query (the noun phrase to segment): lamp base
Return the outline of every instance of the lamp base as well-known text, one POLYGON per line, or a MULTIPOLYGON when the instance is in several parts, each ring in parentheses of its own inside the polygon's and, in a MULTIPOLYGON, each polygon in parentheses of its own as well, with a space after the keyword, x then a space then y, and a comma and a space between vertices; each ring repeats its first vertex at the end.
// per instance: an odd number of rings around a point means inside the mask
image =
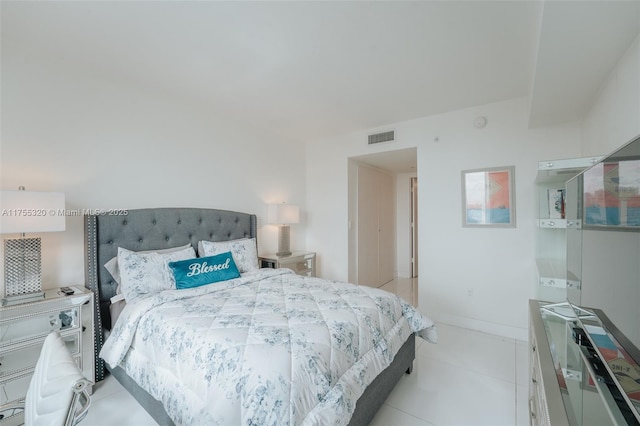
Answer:
POLYGON ((41 292, 41 238, 20 238, 18 239, 6 239, 4 248, 5 260, 5 297, 41 292))
POLYGON ((280 225, 278 231, 278 251, 275 255, 282 257, 291 255, 292 253, 290 249, 290 225, 280 225))

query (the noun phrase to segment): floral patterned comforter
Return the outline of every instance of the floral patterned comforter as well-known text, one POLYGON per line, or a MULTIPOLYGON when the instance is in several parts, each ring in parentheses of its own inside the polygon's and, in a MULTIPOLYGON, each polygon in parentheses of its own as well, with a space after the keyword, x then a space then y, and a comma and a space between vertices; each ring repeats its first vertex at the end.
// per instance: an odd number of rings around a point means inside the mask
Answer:
POLYGON ((412 332, 434 343, 437 338, 434 323, 395 295, 373 288, 295 275, 288 269, 262 269, 236 279, 187 290, 166 290, 127 304, 100 354, 111 367, 120 365, 141 387, 162 402, 169 416, 179 425, 340 425, 348 423, 358 399, 375 377, 391 363, 396 353, 412 332))

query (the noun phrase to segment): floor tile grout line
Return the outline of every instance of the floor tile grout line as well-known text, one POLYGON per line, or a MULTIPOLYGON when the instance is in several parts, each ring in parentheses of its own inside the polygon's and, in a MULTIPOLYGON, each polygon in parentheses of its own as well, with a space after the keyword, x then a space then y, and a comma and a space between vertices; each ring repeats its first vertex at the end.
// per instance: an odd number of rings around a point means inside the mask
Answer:
POLYGON ((428 359, 434 361, 442 362, 450 366, 453 366, 457 368, 462 369, 466 371, 486 377, 492 378, 504 382, 517 385, 517 378, 514 377, 513 381, 498 377, 494 375, 481 372, 477 371, 473 369, 462 367, 461 366, 443 359, 436 358, 428 355, 422 354, 416 354, 416 357, 420 357, 424 359, 428 359))
MULTIPOLYGON (((474 374, 485 378, 491 379, 506 385, 510 390, 509 392, 512 396, 517 388, 516 382, 505 380, 494 376, 473 371, 464 368, 466 374, 474 374)), ((419 416, 415 413, 408 412, 392 403, 387 399, 384 403, 395 409, 418 419, 422 421, 426 422, 430 425, 436 426, 438 424, 434 422, 419 416)), ((511 413, 510 415, 512 422, 508 424, 516 424, 517 421, 515 403, 514 406, 510 407, 511 413)), ((428 358, 432 360, 446 364, 450 367, 458 368, 456 364, 447 362, 439 359, 429 358, 431 357, 423 357, 423 359, 428 358)))
POLYGON ((399 411, 406 415, 426 423, 430 425, 434 425, 435 426, 435 423, 416 415, 408 412, 400 408, 396 407, 389 403, 385 401, 383 404, 383 406, 387 405, 386 406, 398 411, 399 411))

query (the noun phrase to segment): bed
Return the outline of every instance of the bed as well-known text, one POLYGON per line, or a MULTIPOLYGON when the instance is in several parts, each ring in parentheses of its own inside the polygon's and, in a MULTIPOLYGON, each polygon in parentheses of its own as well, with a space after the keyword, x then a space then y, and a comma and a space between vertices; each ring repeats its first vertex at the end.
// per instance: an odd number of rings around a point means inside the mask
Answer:
POLYGON ((130 392, 159 424, 338 424, 367 425, 403 374, 411 372, 414 358, 416 333, 433 343, 437 338, 434 324, 397 298, 379 290, 315 278, 298 276, 287 270, 257 270, 221 283, 183 290, 168 290, 128 303, 116 325, 111 323, 110 304, 118 285, 103 265, 118 255, 119 247, 135 252, 166 249, 191 244, 195 249, 201 241, 221 242, 257 238, 256 215, 221 210, 193 208, 153 208, 85 216, 86 285, 95 295, 95 330, 96 382, 110 373, 130 392), (353 343, 354 333, 346 330, 352 322, 389 324, 383 336, 376 330, 371 343, 353 343), (242 359, 242 364, 210 362, 216 355, 234 353, 242 359), (228 414, 218 404, 226 399, 234 400, 240 412, 228 414), (245 373, 242 379, 229 378, 226 370, 241 370, 245 373), (320 323, 340 326, 328 331, 313 331, 320 323), (283 388, 287 398, 272 398, 276 388, 283 388), (318 312, 300 312, 305 305, 321 307, 318 312), (328 311, 347 316, 345 321, 328 316, 328 311), (219 317, 220 310, 233 312, 232 319, 219 317), (262 314, 253 318, 239 309, 248 309, 262 314), (375 302, 383 304, 372 315, 370 305, 375 302), (330 342, 321 344, 319 334, 326 334, 330 342), (281 364, 280 376, 268 376, 281 364), (342 369, 335 372, 324 369, 335 364, 342 369), (157 371, 140 366, 158 363, 157 371), (278 328, 280 320, 288 323, 286 330, 278 328), (239 321, 245 321, 238 330, 230 328, 239 321), (303 318, 315 318, 311 324, 302 324, 303 318), (208 347, 194 348, 194 340, 208 347), (269 329, 263 334, 255 333, 256 329, 269 329), (191 332, 197 329, 204 330, 198 336, 191 332), (327 352, 327 360, 320 357, 321 352, 327 352), (175 343, 186 334, 185 342, 175 343), (245 346, 238 350, 241 339, 245 346))

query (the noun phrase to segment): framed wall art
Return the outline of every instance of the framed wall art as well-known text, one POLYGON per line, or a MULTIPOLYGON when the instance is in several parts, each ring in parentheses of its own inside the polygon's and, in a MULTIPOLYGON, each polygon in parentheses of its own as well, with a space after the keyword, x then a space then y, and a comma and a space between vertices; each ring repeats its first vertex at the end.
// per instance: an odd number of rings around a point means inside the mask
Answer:
POLYGON ((510 166, 467 170, 462 171, 462 184, 463 226, 468 227, 515 227, 515 166, 510 166))

